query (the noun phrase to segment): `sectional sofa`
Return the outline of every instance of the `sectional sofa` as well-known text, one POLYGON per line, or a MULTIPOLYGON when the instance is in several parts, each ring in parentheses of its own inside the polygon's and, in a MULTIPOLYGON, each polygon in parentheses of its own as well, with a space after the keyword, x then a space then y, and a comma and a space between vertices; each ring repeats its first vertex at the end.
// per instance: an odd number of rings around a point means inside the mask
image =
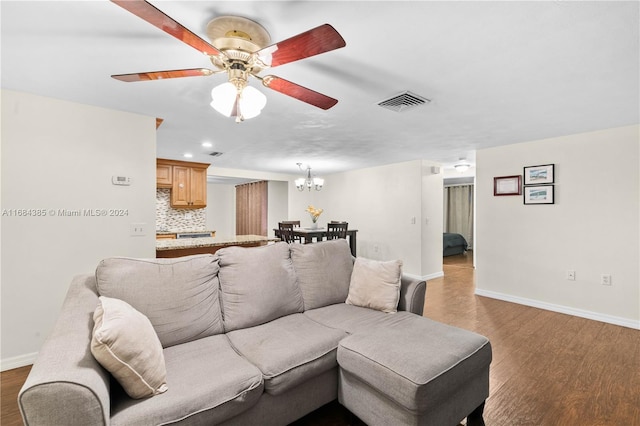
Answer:
POLYGON ((101 262, 94 273, 76 277, 72 282, 53 331, 43 347, 19 395, 19 406, 26 425, 285 425, 336 399, 369 425, 456 425, 468 415, 467 424, 482 424, 482 410, 487 397, 491 346, 486 337, 427 319, 422 314, 426 283, 401 275, 401 261, 382 262, 352 257, 345 239, 311 244, 289 244, 282 242, 255 248, 227 247, 212 255, 199 255, 173 259, 108 258, 101 262))

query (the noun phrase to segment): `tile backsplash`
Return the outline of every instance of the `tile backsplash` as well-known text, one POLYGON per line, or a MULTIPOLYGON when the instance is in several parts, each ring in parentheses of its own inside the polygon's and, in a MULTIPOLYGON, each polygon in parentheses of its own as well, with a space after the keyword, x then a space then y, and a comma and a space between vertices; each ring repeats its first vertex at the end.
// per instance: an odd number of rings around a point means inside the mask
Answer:
POLYGON ((170 206, 170 189, 158 188, 156 192, 156 231, 176 231, 181 232, 205 230, 206 224, 206 208, 196 209, 175 209, 170 206))

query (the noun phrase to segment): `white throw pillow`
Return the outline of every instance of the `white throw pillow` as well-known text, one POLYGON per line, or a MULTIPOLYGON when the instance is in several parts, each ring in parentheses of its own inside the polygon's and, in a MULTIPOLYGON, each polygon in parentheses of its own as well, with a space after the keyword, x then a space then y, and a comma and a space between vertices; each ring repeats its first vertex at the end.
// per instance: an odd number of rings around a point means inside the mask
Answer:
POLYGON ((160 394, 167 390, 166 379, 166 369, 162 346, 156 333, 149 319, 122 300, 101 296, 93 317, 95 323, 91 343, 91 352, 98 362, 116 379, 131 398, 138 399, 160 394))
POLYGON ((356 258, 353 269, 350 282, 349 293, 345 303, 349 304, 374 309, 389 313, 395 313, 399 302, 402 271, 402 261, 398 260, 388 261, 378 261, 362 258, 356 258))

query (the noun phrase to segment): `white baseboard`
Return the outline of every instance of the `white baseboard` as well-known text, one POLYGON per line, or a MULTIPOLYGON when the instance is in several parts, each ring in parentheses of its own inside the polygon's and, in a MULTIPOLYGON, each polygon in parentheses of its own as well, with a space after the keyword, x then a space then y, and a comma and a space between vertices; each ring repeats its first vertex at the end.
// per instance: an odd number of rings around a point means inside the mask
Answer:
POLYGON ((411 278, 419 280, 423 280, 426 281, 444 276, 444 271, 440 271, 435 273, 423 276, 421 276, 405 273, 404 275, 411 278))
POLYGON ((477 295, 505 301, 556 312, 575 316, 635 329, 640 329, 640 321, 589 311, 553 304, 532 299, 524 298, 507 294, 480 289, 476 289, 475 294, 477 295))
POLYGON ((38 354, 39 353, 35 352, 34 353, 26 354, 18 356, 0 360, 0 371, 5 371, 34 364, 38 354))

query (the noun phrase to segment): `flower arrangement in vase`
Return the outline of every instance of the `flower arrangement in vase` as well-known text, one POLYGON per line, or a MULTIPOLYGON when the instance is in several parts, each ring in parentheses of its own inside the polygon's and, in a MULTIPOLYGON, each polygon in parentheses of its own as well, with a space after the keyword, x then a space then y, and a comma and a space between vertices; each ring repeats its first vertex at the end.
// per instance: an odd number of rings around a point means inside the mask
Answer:
POLYGON ((312 228, 314 229, 318 228, 317 221, 319 217, 322 213, 324 209, 318 209, 311 205, 309 205, 306 210, 310 215, 312 220, 312 228))

